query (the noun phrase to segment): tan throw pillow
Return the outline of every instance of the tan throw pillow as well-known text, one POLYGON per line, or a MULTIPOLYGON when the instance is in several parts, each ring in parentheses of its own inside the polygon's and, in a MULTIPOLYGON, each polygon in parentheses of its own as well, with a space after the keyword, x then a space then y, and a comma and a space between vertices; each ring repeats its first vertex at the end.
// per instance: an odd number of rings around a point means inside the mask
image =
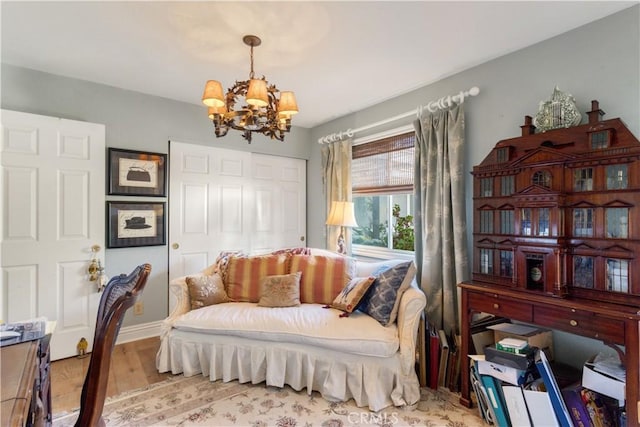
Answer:
POLYGON ((346 317, 355 310, 358 304, 376 278, 371 276, 369 277, 357 277, 352 279, 337 296, 331 304, 330 307, 340 310, 344 312, 340 317, 346 317))
POLYGON ((291 307, 300 305, 300 284, 301 272, 292 274, 267 276, 262 279, 261 284, 261 296, 257 306, 274 307, 291 307))
POLYGON ((222 279, 218 273, 210 276, 206 275, 200 276, 191 276, 186 278, 186 282, 188 287, 191 305, 191 309, 196 309, 215 304, 223 303, 229 301, 222 279))

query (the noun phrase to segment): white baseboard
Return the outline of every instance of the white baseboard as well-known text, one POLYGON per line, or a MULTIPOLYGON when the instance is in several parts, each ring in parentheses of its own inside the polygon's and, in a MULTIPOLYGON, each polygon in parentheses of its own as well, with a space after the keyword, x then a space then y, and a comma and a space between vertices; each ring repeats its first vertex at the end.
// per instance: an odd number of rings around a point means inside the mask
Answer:
POLYGON ((116 342, 116 344, 122 344, 128 342, 149 338, 159 336, 160 334, 160 328, 162 321, 157 321, 144 324, 122 327, 118 335, 116 342))

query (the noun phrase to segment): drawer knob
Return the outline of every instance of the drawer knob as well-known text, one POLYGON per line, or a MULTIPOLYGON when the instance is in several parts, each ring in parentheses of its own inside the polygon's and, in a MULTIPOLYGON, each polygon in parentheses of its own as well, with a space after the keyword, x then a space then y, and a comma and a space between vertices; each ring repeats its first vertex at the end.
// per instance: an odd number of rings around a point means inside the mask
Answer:
POLYGON ((498 305, 500 304, 494 303, 493 306, 494 309, 499 309, 500 306, 498 305))
POLYGON ((569 322, 571 326, 575 326, 574 327, 578 325, 578 322, 575 320, 570 320, 570 322, 569 322))

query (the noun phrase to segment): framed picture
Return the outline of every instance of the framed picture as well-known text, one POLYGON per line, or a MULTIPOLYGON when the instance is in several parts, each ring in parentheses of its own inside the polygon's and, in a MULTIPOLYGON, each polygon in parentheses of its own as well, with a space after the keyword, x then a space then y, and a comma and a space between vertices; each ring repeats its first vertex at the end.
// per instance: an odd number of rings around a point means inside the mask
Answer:
POLYGON ((167 154, 137 151, 114 148, 108 148, 108 195, 117 195, 154 196, 162 197, 166 195, 166 185, 165 183, 167 154))
POLYGON ((165 245, 165 202, 123 202, 107 201, 107 240, 106 244, 107 248, 118 248, 144 246, 165 245))

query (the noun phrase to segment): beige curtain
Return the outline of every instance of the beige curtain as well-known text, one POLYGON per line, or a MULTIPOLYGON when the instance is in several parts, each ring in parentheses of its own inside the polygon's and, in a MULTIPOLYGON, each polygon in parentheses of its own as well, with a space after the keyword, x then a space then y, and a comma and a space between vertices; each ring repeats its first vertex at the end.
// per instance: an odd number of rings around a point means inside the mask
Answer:
MULTIPOLYGON (((323 182, 326 202, 325 221, 328 215, 332 201, 352 201, 351 164, 352 153, 351 155, 352 139, 336 142, 322 147, 323 182)), ((340 232, 339 227, 331 226, 327 226, 326 237, 327 235, 326 246, 328 250, 336 250, 337 240, 340 232)), ((351 229, 345 226, 344 235, 345 240, 347 243, 348 253, 351 254, 351 229)))
POLYGON ((416 207, 415 230, 415 254, 420 284, 427 297, 427 305, 426 309, 428 322, 437 329, 443 329, 448 332, 459 331, 457 283, 469 279, 469 264, 467 246, 466 227, 464 149, 464 115, 463 104, 433 113, 422 111, 414 124, 416 132, 414 189, 416 207))

